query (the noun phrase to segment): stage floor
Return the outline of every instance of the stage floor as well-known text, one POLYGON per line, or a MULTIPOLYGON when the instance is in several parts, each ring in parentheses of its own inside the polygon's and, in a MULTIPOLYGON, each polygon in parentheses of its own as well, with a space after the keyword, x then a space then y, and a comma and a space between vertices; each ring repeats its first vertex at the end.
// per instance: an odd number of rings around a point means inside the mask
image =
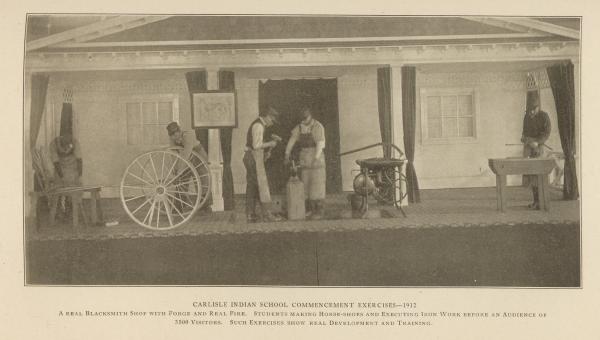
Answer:
POLYGON ((481 227, 498 225, 579 223, 580 214, 579 201, 563 201, 561 192, 555 189, 550 189, 550 212, 528 210, 526 206, 530 201, 530 191, 521 187, 509 187, 508 192, 508 210, 502 214, 496 210, 496 195, 495 188, 482 188, 421 190, 422 202, 405 207, 406 219, 401 215, 400 211, 392 207, 380 206, 374 202, 370 204, 371 209, 382 209, 382 218, 372 219, 359 219, 349 218, 350 208, 346 198, 347 194, 331 195, 326 198, 326 219, 318 221, 285 221, 274 223, 246 223, 243 196, 236 197, 236 207, 234 211, 210 213, 200 212, 186 225, 169 231, 152 231, 137 225, 130 220, 123 210, 118 199, 103 199, 104 221, 118 221, 116 226, 81 226, 75 230, 69 224, 58 224, 53 227, 42 224, 37 232, 33 226, 26 227, 26 240, 93 240, 172 236, 285 232, 323 232, 353 230, 357 231, 364 230, 410 228, 463 227, 481 227))
POLYGON ((257 285, 294 286, 383 286, 544 287, 580 287, 580 230, 578 201, 562 201, 560 192, 552 191, 551 212, 527 211, 528 191, 522 188, 510 188, 509 210, 504 213, 496 212, 495 188, 476 189, 422 190, 422 203, 407 206, 407 219, 389 207, 384 219, 339 219, 348 206, 344 195, 329 196, 327 206, 328 220, 314 221, 246 224, 243 209, 243 196, 238 201, 234 212, 200 214, 189 224, 174 230, 153 232, 130 222, 116 200, 107 200, 104 205, 107 220, 116 219, 121 223, 113 227, 89 227, 74 231, 67 224, 27 231, 26 254, 26 283, 37 285, 257 285))

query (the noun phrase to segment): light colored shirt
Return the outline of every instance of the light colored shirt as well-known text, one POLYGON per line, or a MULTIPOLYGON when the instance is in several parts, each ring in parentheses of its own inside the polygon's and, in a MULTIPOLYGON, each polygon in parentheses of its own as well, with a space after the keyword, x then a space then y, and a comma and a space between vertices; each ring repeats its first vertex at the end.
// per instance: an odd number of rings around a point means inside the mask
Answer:
POLYGON ((206 151, 199 141, 196 139, 196 135, 194 131, 189 130, 185 131, 182 131, 182 138, 178 141, 174 141, 169 138, 170 146, 174 146, 183 147, 183 149, 180 153, 181 156, 186 159, 190 159, 190 154, 191 156, 192 151, 196 151, 203 157, 207 160, 207 155, 206 151))
POLYGON ((285 151, 288 156, 291 152, 299 137, 303 133, 311 133, 316 144, 316 157, 320 157, 321 153, 325 146, 326 139, 325 138, 325 133, 323 125, 318 121, 313 118, 308 124, 300 123, 293 129, 285 151))

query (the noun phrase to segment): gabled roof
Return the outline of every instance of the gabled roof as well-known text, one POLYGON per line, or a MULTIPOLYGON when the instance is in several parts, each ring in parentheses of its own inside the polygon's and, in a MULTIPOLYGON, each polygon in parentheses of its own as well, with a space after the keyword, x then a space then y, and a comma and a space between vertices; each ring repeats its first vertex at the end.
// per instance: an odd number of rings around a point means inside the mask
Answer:
POLYGON ((270 47, 351 46, 423 44, 524 41, 551 41, 576 40, 579 35, 580 17, 568 18, 546 17, 540 18, 421 16, 200 16, 187 15, 167 16, 62 16, 32 15, 28 17, 27 30, 28 50, 77 51, 98 51, 184 49, 238 48, 242 46, 249 48, 270 47))

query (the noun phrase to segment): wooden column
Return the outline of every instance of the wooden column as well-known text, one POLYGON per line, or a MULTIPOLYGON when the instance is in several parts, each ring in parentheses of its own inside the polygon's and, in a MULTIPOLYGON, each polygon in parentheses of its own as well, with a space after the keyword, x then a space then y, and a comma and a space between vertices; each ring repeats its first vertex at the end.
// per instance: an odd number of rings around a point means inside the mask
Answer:
MULTIPOLYGON (((392 141, 391 142, 403 150, 404 146, 403 117, 402 119, 402 78, 401 69, 402 65, 390 65, 391 77, 390 81, 392 102, 391 107, 392 141)), ((406 194, 407 190, 405 182, 402 182, 401 192, 406 194)), ((401 206, 408 206, 408 198, 406 197, 401 201, 401 206)), ((392 149, 392 158, 398 158, 399 156, 396 151, 392 149)), ((406 176, 406 164, 402 169, 403 176, 406 176)))
MULTIPOLYGON (((220 137, 220 133, 219 129, 209 129, 208 134, 208 159, 212 182, 211 181, 212 204, 212 211, 224 211, 224 205, 222 192, 223 170, 220 137)), ((209 68, 207 71, 207 90, 219 90, 218 77, 218 68, 209 68)))
POLYGON ((574 64, 574 81, 575 103, 575 141, 576 146, 574 151, 575 153, 576 168, 576 172, 578 183, 579 192, 581 193, 582 189, 581 182, 581 169, 579 160, 581 159, 581 142, 580 138, 581 134, 580 127, 581 116, 580 109, 581 92, 580 91, 580 62, 579 58, 574 58, 570 61, 574 64))
POLYGON ((30 122, 31 100, 31 80, 32 74, 26 71, 24 81, 24 110, 23 114, 24 136, 24 170, 23 174, 24 178, 24 188, 25 190, 24 195, 26 198, 24 202, 24 207, 25 217, 28 222, 32 222, 35 221, 36 215, 36 205, 32 203, 36 200, 29 194, 34 191, 34 183, 32 163, 32 158, 30 140, 30 122))

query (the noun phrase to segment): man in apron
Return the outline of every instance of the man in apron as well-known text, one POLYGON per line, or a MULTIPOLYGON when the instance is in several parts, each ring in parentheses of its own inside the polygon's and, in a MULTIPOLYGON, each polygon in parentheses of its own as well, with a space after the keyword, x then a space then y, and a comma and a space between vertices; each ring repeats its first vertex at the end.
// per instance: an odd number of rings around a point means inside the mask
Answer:
MULTIPOLYGON (((189 160, 194 163, 194 159, 189 158, 193 151, 200 155, 206 163, 208 160, 208 156, 206 151, 202 144, 197 140, 195 132, 190 130, 188 131, 182 131, 178 123, 176 122, 171 122, 166 127, 169 137, 170 147, 181 147, 182 149, 179 153, 184 159, 189 160)), ((208 183, 206 177, 202 177, 208 171, 203 167, 199 167, 200 164, 193 164, 201 178, 201 183, 205 187, 208 183)), ((212 203, 212 196, 209 191, 209 196, 207 199, 206 203, 202 208, 202 210, 209 210, 212 203)), ((191 178, 191 173, 187 176, 182 176, 179 182, 186 182, 189 176, 191 178)), ((178 195, 180 199, 186 201, 189 200, 185 197, 178 195)), ((184 164, 177 164, 182 168, 184 164)), ((184 187, 182 191, 186 191, 188 189, 184 187)), ((177 171, 181 171, 183 169, 177 169, 177 171)), ((206 189, 210 191, 210 188, 206 189)))
MULTIPOLYGON (((74 187, 81 186, 81 179, 83 168, 82 158, 78 141, 69 134, 57 137, 50 143, 49 150, 50 159, 54 166, 55 174, 55 180, 58 187, 74 187)), ((72 203, 68 197, 63 197, 60 202, 62 207, 59 211, 66 219, 71 213, 72 203)))
POLYGON ((293 129, 285 151, 285 161, 287 165, 290 161, 291 153, 293 148, 296 144, 300 147, 299 160, 299 164, 301 168, 301 178, 304 184, 308 217, 312 219, 321 219, 323 216, 323 200, 325 199, 326 181, 326 172, 325 159, 323 151, 325 146, 325 133, 323 125, 312 117, 312 113, 309 107, 302 108, 302 122, 293 129))
POLYGON ((258 221, 258 216, 256 212, 256 206, 258 203, 261 207, 263 220, 269 222, 282 220, 279 216, 273 215, 270 211, 271 200, 269 186, 266 174, 264 163, 268 158, 270 154, 270 150, 276 146, 281 140, 280 136, 272 135, 269 141, 264 130, 275 123, 279 114, 274 108, 269 107, 267 111, 260 114, 258 118, 251 123, 247 132, 246 143, 246 147, 243 159, 246 170, 247 179, 246 196, 246 208, 247 222, 252 223, 258 221))
MULTIPOLYGON (((524 144, 523 157, 528 158, 538 158, 543 156, 545 143, 549 137, 551 130, 551 125, 549 117, 547 113, 540 110, 540 102, 538 93, 533 91, 528 94, 527 108, 523 123, 523 129, 521 141, 524 144)), ((535 210, 539 210, 539 196, 537 178, 535 175, 523 175, 523 186, 527 186, 531 187, 533 195, 533 202, 528 207, 535 210)))

